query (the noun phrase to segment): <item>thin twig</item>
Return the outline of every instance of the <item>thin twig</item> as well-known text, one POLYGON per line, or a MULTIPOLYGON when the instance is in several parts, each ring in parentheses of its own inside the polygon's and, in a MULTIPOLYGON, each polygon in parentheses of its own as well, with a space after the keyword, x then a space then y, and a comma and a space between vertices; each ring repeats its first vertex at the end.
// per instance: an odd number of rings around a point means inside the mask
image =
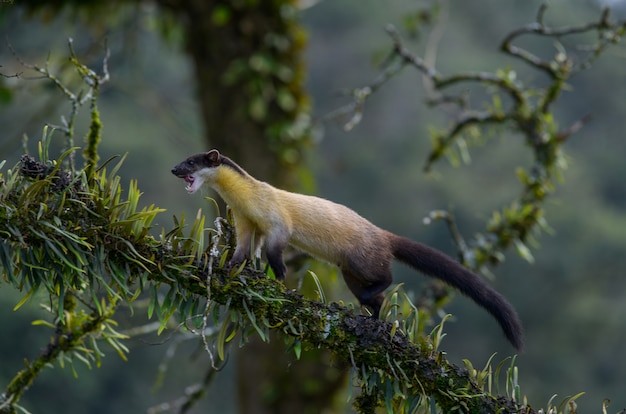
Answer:
MULTIPOLYGON (((17 78, 21 77, 22 72, 16 72, 16 73, 12 75, 8 75, 0 72, 0 76, 1 76, 5 78, 17 78)), ((2 66, 3 65, 0 65, 0 69, 2 66)))
POLYGON ((16 60, 24 67, 31 69, 37 72, 42 74, 44 78, 48 79, 54 83, 63 93, 68 99, 72 102, 76 100, 76 95, 66 88, 60 80, 49 71, 49 55, 46 60, 46 64, 43 68, 39 66, 34 64, 30 64, 21 59, 13 47, 11 43, 7 40, 7 46, 16 60))

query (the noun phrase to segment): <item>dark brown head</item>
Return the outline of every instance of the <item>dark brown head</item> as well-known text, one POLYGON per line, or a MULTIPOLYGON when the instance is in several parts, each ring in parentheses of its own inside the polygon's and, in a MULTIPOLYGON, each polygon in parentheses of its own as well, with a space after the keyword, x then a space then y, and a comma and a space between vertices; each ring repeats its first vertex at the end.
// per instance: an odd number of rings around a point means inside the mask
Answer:
POLYGON ((220 168, 229 168, 244 176, 249 177, 245 171, 230 159, 220 154, 218 150, 214 149, 208 152, 200 153, 191 156, 174 167, 171 171, 176 177, 183 178, 187 184, 186 190, 191 193, 195 192, 204 184, 212 185, 217 175, 220 168))
POLYGON ((226 157, 222 157, 218 150, 215 149, 208 152, 200 153, 191 156, 172 168, 171 172, 176 176, 184 179, 187 184, 186 188, 188 192, 193 193, 197 191, 205 182, 211 176, 211 172, 218 168, 222 164, 222 160, 226 157))

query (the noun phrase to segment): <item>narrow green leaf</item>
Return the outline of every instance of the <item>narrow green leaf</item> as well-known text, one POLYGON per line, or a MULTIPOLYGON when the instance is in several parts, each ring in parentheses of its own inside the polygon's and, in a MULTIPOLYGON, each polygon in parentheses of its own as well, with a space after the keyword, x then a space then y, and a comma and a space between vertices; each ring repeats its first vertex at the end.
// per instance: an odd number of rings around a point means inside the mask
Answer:
POLYGON ((253 312, 251 312, 245 300, 243 300, 242 303, 245 310, 248 316, 250 322, 256 331, 259 335, 261 339, 265 342, 267 341, 267 336, 265 332, 257 325, 257 322, 256 317, 253 312))
POLYGON ((225 360, 225 353, 226 335, 230 322, 227 318, 223 322, 217 337, 217 341, 216 345, 219 359, 223 361, 225 360))
POLYGON ((28 301, 36 291, 36 289, 30 289, 19 302, 14 306, 13 311, 16 311, 28 301))
POLYGON ((4 271, 6 278, 9 283, 14 283, 16 282, 15 278, 14 269, 15 264, 11 257, 11 248, 8 244, 3 241, 5 240, 0 240, 0 263, 4 271))
POLYGON ((295 337, 294 342, 292 347, 297 359, 300 360, 302 347, 302 343, 297 337, 296 339, 295 337))
MULTIPOLYGON (((125 153, 120 159, 116 165, 114 166, 109 175, 109 177, 116 177, 121 167, 128 155, 128 153, 125 153)), ((103 166, 104 166, 111 160, 107 160, 103 166)))
POLYGON ((394 411, 392 405, 391 405, 393 400, 394 394, 393 387, 392 389, 391 379, 390 381, 389 379, 385 381, 385 408, 388 414, 394 414, 394 411))
POLYGON ((77 358, 77 359, 85 364, 87 368, 91 369, 91 362, 82 354, 78 352, 74 352, 73 355, 73 357, 77 358))
POLYGON ((128 350, 125 346, 118 341, 113 338, 109 337, 105 337, 106 342, 116 351, 122 360, 127 361, 127 357, 126 354, 128 350))
POLYGON ((320 302, 325 304, 326 302, 327 304, 325 294, 320 281, 316 274, 313 272, 309 270, 307 273, 310 275, 314 282, 315 283, 319 298, 320 302))
POLYGON ((42 320, 35 320, 30 323, 34 326, 45 326, 52 329, 57 329, 56 325, 53 324, 48 321, 42 320))
POLYGON ((67 257, 67 252, 59 250, 57 247, 57 245, 63 249, 66 247, 62 245, 61 242, 54 239, 45 239, 46 246, 56 254, 55 258, 57 263, 62 263, 74 271, 82 274, 86 273, 86 270, 79 267, 69 261, 67 257))
POLYGON ((534 258, 530 250, 521 240, 516 238, 514 241, 515 247, 519 255, 525 260, 530 263, 534 263, 534 258))
MULTIPOLYGON (((118 155, 114 155, 109 158, 103 163, 94 171, 97 173, 99 173, 105 169, 108 164, 117 158, 121 158, 120 157, 119 153, 118 155)), ((113 175, 114 175, 118 172, 116 171, 113 175)))
POLYGON ((150 284, 149 292, 150 296, 147 313, 148 311, 148 318, 152 318, 155 309, 157 309, 157 311, 159 307, 158 300, 158 294, 156 284, 150 284))

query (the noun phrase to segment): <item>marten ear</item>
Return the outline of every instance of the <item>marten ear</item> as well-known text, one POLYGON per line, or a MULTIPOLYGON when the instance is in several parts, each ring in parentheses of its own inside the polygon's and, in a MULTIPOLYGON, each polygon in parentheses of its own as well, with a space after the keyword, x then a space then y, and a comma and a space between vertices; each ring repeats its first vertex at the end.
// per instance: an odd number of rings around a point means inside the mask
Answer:
POLYGON ((218 150, 214 149, 206 153, 206 157, 209 162, 209 165, 217 165, 219 164, 220 154, 218 150))

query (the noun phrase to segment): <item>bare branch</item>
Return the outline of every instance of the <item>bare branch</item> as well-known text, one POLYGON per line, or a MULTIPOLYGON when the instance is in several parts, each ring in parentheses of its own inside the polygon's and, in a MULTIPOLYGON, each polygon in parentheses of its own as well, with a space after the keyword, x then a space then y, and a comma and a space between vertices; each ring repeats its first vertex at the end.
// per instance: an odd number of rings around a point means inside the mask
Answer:
MULTIPOLYGON (((12 75, 8 75, 0 72, 0 76, 1 76, 5 78, 19 78, 22 74, 22 72, 16 72, 16 73, 12 75)), ((2 66, 3 65, 0 65, 0 69, 2 66)))
POLYGON ((588 114, 576 121, 567 128, 563 130, 561 130, 555 134, 555 139, 559 142, 563 142, 569 138, 572 135, 579 131, 585 125, 592 120, 592 114, 588 114))
POLYGON ((501 44, 500 49, 509 55, 519 58, 529 64, 543 71, 553 78, 560 78, 572 72, 576 72, 586 69, 609 45, 618 41, 626 29, 626 21, 621 21, 614 23, 609 22, 610 9, 604 9, 598 21, 576 26, 566 26, 558 28, 552 28, 544 25, 544 16, 547 9, 547 4, 543 3, 539 10, 536 22, 526 25, 508 34, 501 44), (549 61, 542 59, 525 49, 512 45, 513 41, 522 36, 530 34, 547 37, 558 38, 578 34, 588 33, 591 32, 598 32, 598 42, 592 47, 593 55, 574 67, 568 59, 563 58, 549 61))
POLYGON ((50 72, 49 67, 49 55, 44 68, 37 65, 27 63, 21 59, 7 38, 7 45, 12 54, 15 58, 22 66, 35 71, 43 75, 43 79, 44 78, 48 79, 53 82, 56 87, 72 102, 76 100, 76 95, 66 88, 64 84, 54 75, 50 72))
MULTIPOLYGON (((546 24, 547 2, 538 9, 535 22, 523 26, 506 34, 500 46, 501 51, 548 75, 550 82, 544 86, 526 86, 513 69, 499 70, 491 72, 464 72, 448 75, 439 72, 435 66, 436 51, 431 44, 424 58, 412 52, 405 44, 398 30, 392 24, 385 28, 392 42, 391 50, 377 79, 371 84, 355 90, 368 91, 342 108, 345 114, 352 114, 359 122, 365 104, 381 86, 407 67, 415 69, 422 77, 428 96, 428 103, 446 111, 452 120, 449 127, 431 133, 432 148, 423 170, 428 171, 434 163, 453 150, 456 143, 460 143, 466 133, 479 134, 493 126, 506 124, 514 137, 522 135, 532 152, 535 162, 526 170, 518 170, 518 178, 522 185, 519 198, 500 211, 496 211, 487 225, 486 234, 478 234, 470 244, 474 248, 472 266, 477 270, 484 270, 484 264, 496 265, 502 261, 504 249, 514 245, 523 257, 529 258, 530 254, 524 245, 544 224, 542 206, 545 198, 554 191, 555 180, 566 163, 561 151, 561 145, 588 122, 590 116, 585 116, 567 128, 559 129, 551 110, 566 86, 566 81, 574 74, 587 68, 613 44, 618 42, 626 33, 626 21, 611 22, 609 10, 605 9, 596 20, 586 24, 552 27, 546 24), (595 33, 597 41, 591 46, 575 49, 559 43, 553 58, 543 59, 530 50, 518 46, 516 42, 520 37, 531 35, 560 40, 570 36, 595 33), (479 103, 480 111, 470 105, 467 92, 446 93, 452 87, 472 84, 484 88, 491 101, 479 103), (582 57, 574 56, 572 51, 585 51, 582 57)), ((460 247, 466 244, 457 238, 460 247)))

